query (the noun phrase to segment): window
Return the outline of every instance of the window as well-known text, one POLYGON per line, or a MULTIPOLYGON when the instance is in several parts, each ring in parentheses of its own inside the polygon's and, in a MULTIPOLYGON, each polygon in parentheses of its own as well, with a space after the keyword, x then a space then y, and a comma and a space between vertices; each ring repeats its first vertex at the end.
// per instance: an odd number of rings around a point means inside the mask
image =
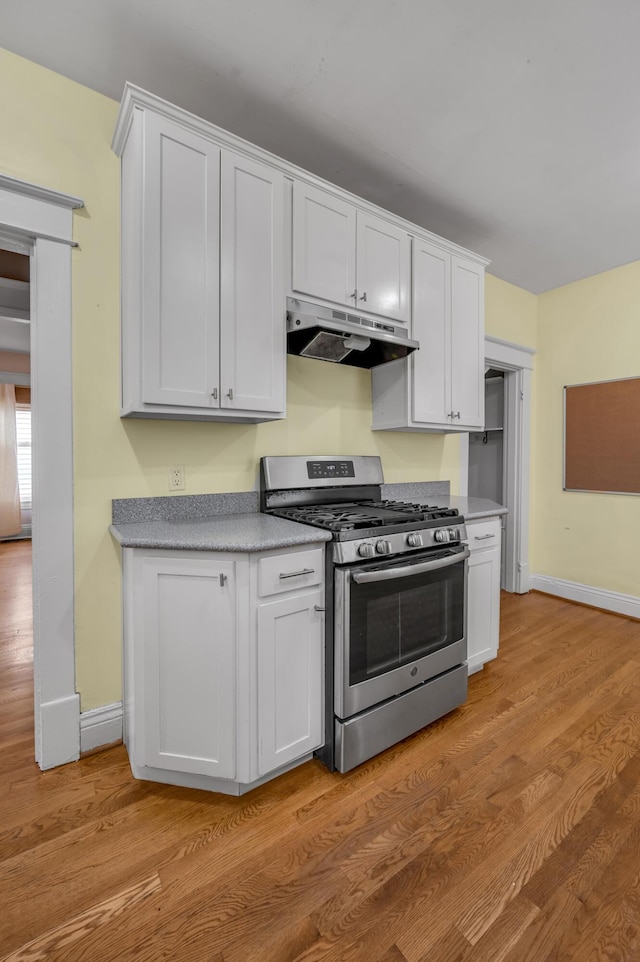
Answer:
POLYGON ((31 509, 32 505, 31 458, 31 410, 29 405, 16 404, 16 413, 17 452, 18 472, 18 479, 21 511, 31 509))

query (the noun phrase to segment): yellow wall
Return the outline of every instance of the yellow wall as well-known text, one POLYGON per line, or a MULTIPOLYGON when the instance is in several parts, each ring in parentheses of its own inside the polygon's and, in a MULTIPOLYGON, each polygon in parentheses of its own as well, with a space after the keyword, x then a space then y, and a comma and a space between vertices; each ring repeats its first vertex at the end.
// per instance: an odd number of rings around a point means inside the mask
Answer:
POLYGON ((537 348, 537 297, 530 293, 514 285, 487 274, 485 281, 485 326, 486 334, 518 345, 537 348))
POLYGON ((531 547, 531 570, 538 573, 636 596, 640 596, 640 569, 634 536, 640 529, 640 497, 562 491, 563 389, 565 385, 640 375, 640 261, 540 295, 538 299, 537 416, 536 443, 534 462, 535 510, 531 547))

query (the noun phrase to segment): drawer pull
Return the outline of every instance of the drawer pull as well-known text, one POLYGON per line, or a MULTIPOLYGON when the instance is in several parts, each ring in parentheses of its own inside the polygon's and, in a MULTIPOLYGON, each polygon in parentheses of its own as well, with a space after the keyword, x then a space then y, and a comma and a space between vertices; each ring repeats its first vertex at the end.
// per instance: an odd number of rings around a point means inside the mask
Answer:
POLYGON ((314 606, 314 610, 317 612, 325 612, 326 610, 326 608, 321 606, 315 605, 314 606))
POLYGON ((306 568, 298 571, 286 573, 280 573, 278 577, 282 580, 286 579, 315 573, 315 569, 311 568, 312 569, 306 568))
POLYGON ((480 541, 490 539, 495 537, 495 533, 490 533, 480 536, 474 536, 475 540, 479 540, 480 541))

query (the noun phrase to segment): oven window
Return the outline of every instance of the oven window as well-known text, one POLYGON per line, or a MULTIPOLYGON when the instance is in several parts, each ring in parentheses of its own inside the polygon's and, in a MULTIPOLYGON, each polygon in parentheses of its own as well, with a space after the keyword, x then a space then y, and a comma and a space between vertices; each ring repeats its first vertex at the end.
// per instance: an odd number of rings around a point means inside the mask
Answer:
POLYGON ((464 628, 464 562, 434 571, 392 580, 357 585, 353 580, 350 586, 349 639, 350 685, 354 685, 421 658, 463 638, 464 628))

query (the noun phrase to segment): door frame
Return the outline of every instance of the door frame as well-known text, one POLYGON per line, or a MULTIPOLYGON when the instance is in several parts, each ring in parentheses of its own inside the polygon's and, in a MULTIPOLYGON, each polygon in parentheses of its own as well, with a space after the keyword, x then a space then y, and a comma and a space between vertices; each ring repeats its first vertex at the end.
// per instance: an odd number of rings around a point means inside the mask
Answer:
POLYGON ((0 246, 30 255, 31 377, 32 390, 33 618, 34 671, 35 759, 42 770, 80 758, 80 700, 75 688, 73 520, 73 446, 71 307, 71 269, 73 210, 85 206, 81 199, 0 174, 0 246))
MULTIPOLYGON (((504 519, 505 530, 504 547, 504 568, 505 590, 525 594, 529 589, 529 517, 531 378, 535 349, 485 335, 485 366, 505 372, 505 392, 503 450, 505 483, 503 499, 508 512, 504 519)), ((461 439, 460 464, 460 492, 465 497, 468 492, 468 434, 462 434, 461 439)))

